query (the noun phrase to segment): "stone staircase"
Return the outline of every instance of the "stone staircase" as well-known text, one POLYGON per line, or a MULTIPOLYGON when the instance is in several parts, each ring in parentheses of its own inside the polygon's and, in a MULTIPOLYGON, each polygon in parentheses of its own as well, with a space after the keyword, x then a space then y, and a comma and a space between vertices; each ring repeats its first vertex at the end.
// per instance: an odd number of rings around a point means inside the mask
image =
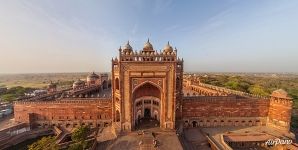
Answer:
POLYGON ((155 148, 153 144, 154 137, 153 136, 151 132, 147 133, 145 133, 143 134, 141 142, 139 146, 140 146, 140 150, 155 150, 155 148))

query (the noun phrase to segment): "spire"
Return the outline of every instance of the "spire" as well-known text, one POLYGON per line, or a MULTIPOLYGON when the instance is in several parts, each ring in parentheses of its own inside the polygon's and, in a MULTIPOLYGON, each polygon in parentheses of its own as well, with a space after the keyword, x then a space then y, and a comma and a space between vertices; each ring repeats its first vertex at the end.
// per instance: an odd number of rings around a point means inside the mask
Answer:
POLYGON ((123 47, 124 52, 126 53, 127 52, 131 52, 132 51, 132 47, 130 46, 129 39, 127 42, 123 47))
POLYGON ((169 40, 166 45, 163 49, 163 51, 167 53, 170 52, 170 53, 173 52, 173 49, 170 45, 169 40))
POLYGON ((150 42, 149 37, 143 48, 143 51, 152 51, 150 52, 154 51, 153 48, 152 44, 150 42))

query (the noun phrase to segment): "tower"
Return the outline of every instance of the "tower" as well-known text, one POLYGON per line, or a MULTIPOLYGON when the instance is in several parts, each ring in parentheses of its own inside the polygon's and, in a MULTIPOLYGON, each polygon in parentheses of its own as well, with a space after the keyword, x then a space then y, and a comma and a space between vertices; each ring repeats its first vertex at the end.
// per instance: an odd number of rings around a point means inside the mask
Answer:
POLYGON ((272 92, 270 99, 269 113, 268 116, 268 125, 271 126, 284 130, 289 131, 290 129, 291 115, 292 111, 292 107, 293 103, 292 98, 289 97, 286 91, 280 89, 272 92))
POLYGON ((177 57, 177 50, 172 48, 169 43, 164 48, 160 53, 154 50, 153 46, 148 39, 142 50, 134 52, 129 42, 122 48, 119 49, 119 57, 112 60, 112 104, 113 126, 119 130, 124 131, 131 131, 141 124, 141 118, 150 118, 158 122, 161 129, 175 129, 176 113, 180 113, 180 103, 182 91, 183 61, 177 57))

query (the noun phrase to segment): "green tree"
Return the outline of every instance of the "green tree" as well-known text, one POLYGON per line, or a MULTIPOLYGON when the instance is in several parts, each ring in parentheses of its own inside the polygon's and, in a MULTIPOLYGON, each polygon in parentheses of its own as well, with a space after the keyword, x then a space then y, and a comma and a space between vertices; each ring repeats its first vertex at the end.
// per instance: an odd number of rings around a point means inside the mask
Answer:
POLYGON ((34 90, 33 88, 25 88, 21 86, 15 86, 17 87, 13 87, 8 89, 1 95, 0 94, 1 99, 5 100, 3 101, 11 102, 15 100, 19 97, 24 96, 24 95, 26 92, 30 92, 34 90))
POLYGON ((3 99, 3 101, 11 102, 16 99, 16 95, 14 94, 3 94, 2 96, 1 94, 1 99, 3 99))
POLYGON ((73 143, 75 144, 71 144, 68 149, 69 150, 83 150, 84 148, 83 144, 81 143, 73 143))
POLYGON ((254 85, 249 88, 249 93, 262 96, 267 96, 270 95, 266 92, 265 92, 264 88, 259 85, 254 85))
POLYGON ((87 126, 80 126, 79 128, 75 129, 71 136, 72 140, 76 143, 70 145, 69 150, 74 150, 85 149, 87 146, 87 142, 85 140, 87 139, 89 131, 90 131, 90 128, 87 126))
POLYGON ((229 82, 225 83, 225 87, 230 89, 237 90, 239 89, 239 83, 237 81, 233 80, 230 80, 232 81, 227 81, 229 82))
POLYGON ((55 142, 55 137, 51 136, 47 136, 49 137, 44 137, 36 142, 35 142, 32 144, 28 146, 28 150, 58 150, 59 148, 59 147, 55 142))

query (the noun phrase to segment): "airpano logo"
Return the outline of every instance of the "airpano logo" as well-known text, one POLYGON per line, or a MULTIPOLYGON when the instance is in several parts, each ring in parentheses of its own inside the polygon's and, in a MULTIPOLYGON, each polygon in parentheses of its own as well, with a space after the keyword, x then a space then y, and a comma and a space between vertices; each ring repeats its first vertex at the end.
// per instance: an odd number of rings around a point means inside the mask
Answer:
POLYGON ((275 139, 270 139, 265 142, 266 145, 269 146, 284 145, 289 144, 287 145, 292 144, 292 140, 290 139, 281 139, 277 138, 275 139))

